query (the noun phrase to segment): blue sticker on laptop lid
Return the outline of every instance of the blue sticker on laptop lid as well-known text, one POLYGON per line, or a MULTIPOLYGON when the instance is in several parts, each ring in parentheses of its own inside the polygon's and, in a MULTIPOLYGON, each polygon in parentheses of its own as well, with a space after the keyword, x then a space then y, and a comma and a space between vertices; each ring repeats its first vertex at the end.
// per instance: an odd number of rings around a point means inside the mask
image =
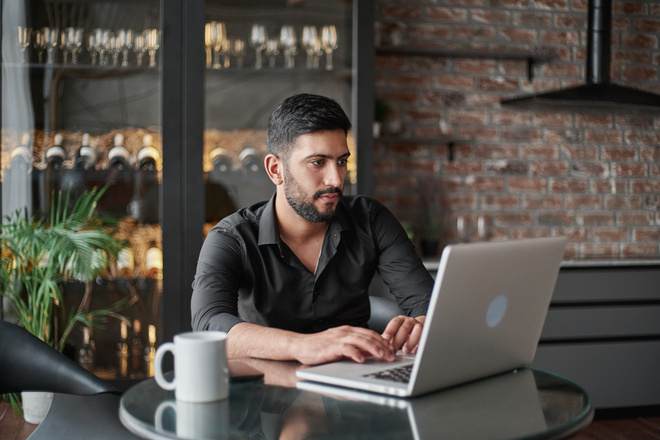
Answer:
POLYGON ((507 298, 503 295, 499 295, 492 301, 488 309, 486 317, 486 322, 488 326, 492 328, 496 326, 500 323, 504 316, 506 312, 508 304, 507 298))

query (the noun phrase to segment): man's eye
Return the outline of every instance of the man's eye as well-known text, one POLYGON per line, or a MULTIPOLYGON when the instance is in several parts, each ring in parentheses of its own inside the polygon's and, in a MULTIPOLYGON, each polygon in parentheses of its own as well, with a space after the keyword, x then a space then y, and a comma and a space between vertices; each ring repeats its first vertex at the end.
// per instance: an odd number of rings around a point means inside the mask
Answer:
POLYGON ((314 165, 321 165, 325 162, 324 161, 323 159, 317 159, 319 160, 315 160, 311 162, 314 165))
POLYGON ((347 165, 348 161, 348 159, 340 159, 338 162, 338 163, 340 166, 344 166, 347 165))

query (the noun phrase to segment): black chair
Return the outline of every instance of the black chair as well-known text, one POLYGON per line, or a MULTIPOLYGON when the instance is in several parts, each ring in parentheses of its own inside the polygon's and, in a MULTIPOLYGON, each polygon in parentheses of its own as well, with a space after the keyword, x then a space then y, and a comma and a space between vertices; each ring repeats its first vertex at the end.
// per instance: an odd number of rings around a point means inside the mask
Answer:
POLYGON ((391 319, 399 315, 405 314, 398 306, 398 305, 394 299, 370 295, 371 317, 368 323, 368 327, 378 333, 382 333, 391 319))
POLYGON ((74 362, 24 329, 16 325, 0 320, 0 393, 15 393, 23 391, 42 391, 55 393, 51 407, 45 419, 30 436, 30 440, 87 439, 138 439, 119 422, 118 414, 121 392, 74 362))
POLYGON ((4 321, 0 321, 0 393, 11 393, 23 391, 43 391, 79 395, 91 395, 105 393, 121 394, 117 389, 81 367, 73 361, 62 354, 21 327, 4 321))

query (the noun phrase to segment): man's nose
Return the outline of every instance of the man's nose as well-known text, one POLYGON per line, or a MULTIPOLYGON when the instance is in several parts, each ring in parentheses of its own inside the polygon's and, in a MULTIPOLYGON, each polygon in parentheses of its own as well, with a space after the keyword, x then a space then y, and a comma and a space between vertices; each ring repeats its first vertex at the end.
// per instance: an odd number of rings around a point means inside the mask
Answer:
POLYGON ((343 169, 336 164, 327 167, 326 172, 324 178, 324 184, 328 187, 341 188, 343 184, 344 174, 343 169))

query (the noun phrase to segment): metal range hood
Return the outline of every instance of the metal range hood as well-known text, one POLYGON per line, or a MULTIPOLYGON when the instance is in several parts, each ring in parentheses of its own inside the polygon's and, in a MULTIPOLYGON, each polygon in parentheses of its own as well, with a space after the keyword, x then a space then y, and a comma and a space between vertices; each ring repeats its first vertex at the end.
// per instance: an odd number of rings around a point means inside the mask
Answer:
POLYGON ((610 83, 611 43, 611 0, 589 0, 588 17, 588 38, 587 47, 586 84, 560 90, 505 100, 500 103, 504 106, 528 109, 551 110, 571 110, 626 109, 650 111, 660 111, 660 95, 610 83))

